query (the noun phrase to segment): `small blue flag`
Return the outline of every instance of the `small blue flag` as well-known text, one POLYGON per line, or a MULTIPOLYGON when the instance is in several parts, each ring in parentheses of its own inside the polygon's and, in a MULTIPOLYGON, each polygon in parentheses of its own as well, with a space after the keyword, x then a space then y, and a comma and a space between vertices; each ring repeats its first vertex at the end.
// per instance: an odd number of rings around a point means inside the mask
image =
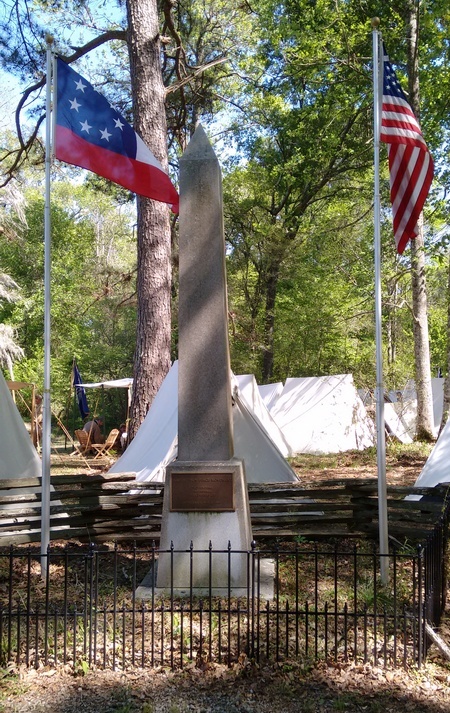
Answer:
POLYGON ((73 367, 72 384, 75 389, 76 397, 78 405, 82 419, 86 418, 89 413, 89 409, 85 390, 80 373, 77 366, 74 361, 73 367))

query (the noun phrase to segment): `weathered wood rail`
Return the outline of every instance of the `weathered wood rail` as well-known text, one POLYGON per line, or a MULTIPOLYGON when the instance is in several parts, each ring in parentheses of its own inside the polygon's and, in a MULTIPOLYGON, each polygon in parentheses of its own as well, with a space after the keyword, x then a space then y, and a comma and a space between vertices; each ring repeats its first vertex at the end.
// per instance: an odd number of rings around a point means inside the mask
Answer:
MULTIPOLYGON (((134 473, 57 476, 51 477, 51 540, 126 541, 146 542, 159 539, 161 522, 164 483, 137 483, 134 473)), ((315 479, 314 484, 252 484, 248 486, 253 534, 255 538, 291 538, 301 536, 306 538, 348 536, 377 536, 378 530, 377 478, 363 479, 341 479, 335 480, 315 479)), ((390 535, 400 540, 422 541, 442 515, 449 496, 449 485, 432 488, 415 488, 400 486, 389 486, 387 504, 390 535), (420 500, 404 499, 413 494, 426 497, 420 500)), ((18 480, 0 480, 0 546, 38 542, 40 538, 40 478, 29 478, 18 480)))

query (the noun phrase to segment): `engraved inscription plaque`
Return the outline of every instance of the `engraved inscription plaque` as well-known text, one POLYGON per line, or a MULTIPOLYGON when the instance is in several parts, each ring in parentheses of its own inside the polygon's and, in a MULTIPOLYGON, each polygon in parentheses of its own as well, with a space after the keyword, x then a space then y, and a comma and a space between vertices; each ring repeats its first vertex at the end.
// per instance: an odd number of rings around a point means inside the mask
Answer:
POLYGON ((234 496, 234 476, 232 472, 195 473, 191 472, 172 472, 170 487, 170 511, 193 512, 235 511, 234 496))

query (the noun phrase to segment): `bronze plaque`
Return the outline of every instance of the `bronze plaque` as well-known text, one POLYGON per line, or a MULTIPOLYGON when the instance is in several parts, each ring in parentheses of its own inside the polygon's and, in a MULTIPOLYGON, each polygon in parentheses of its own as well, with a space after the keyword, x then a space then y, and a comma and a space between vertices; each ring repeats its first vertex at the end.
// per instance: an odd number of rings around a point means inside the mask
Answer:
POLYGON ((191 512, 235 511, 234 499, 233 472, 194 473, 190 472, 171 472, 170 511, 191 512))

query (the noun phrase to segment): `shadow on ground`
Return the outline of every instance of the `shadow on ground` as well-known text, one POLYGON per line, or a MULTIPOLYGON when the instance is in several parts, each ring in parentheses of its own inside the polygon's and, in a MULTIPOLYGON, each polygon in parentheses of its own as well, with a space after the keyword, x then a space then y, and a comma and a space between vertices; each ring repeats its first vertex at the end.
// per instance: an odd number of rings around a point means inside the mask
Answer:
POLYGON ((90 672, 81 677, 59 672, 28 673, 21 681, 9 681, 0 701, 0 710, 7 713, 139 713, 327 713, 339 711, 373 713, 396 713, 401 710, 411 713, 442 713, 450 711, 450 694, 448 670, 443 666, 432 671, 426 670, 407 672, 403 670, 385 671, 367 666, 338 665, 332 666, 320 665, 307 670, 296 664, 281 664, 275 667, 256 667, 245 659, 232 669, 206 665, 199 667, 189 663, 183 672, 90 672))

